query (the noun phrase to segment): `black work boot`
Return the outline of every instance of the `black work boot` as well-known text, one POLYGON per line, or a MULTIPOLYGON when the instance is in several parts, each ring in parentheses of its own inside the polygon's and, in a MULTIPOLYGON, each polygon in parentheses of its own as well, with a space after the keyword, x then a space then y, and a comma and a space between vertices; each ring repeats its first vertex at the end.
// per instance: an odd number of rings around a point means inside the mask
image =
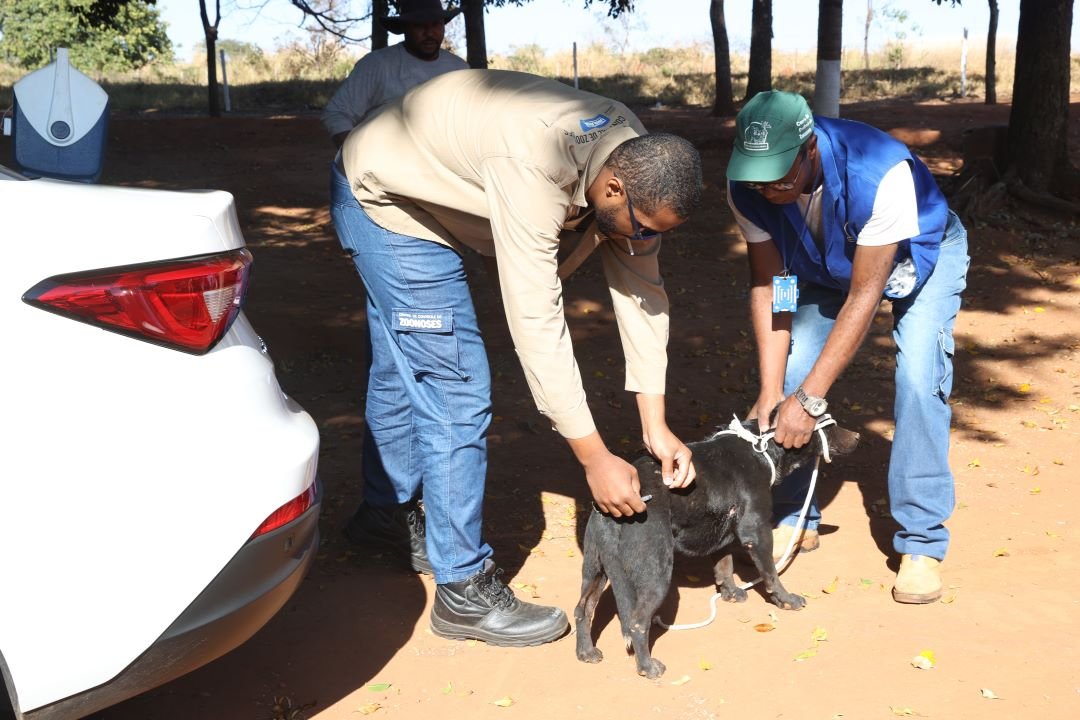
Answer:
POLYGON ((346 527, 344 532, 350 543, 363 548, 379 547, 390 551, 409 563, 409 567, 416 572, 433 575, 426 548, 426 529, 424 511, 419 501, 414 500, 408 503, 384 508, 362 503, 346 527))
POLYGON ((477 639, 493 645, 522 647, 536 645, 556 640, 567 632, 569 625, 566 615, 561 609, 519 601, 501 579, 502 570, 496 568, 492 560, 486 559, 481 572, 464 581, 437 585, 434 604, 430 615, 431 629, 437 635, 452 639, 477 639))

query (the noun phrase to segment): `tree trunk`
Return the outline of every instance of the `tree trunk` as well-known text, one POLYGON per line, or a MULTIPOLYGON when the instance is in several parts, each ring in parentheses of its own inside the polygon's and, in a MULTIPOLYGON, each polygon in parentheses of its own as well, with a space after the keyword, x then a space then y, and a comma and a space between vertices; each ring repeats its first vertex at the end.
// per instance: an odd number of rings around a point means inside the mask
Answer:
POLYGON ((1070 35, 1072 24, 1073 0, 1021 0, 1016 49, 1013 98, 1009 122, 1010 165, 1019 180, 1031 191, 1046 193, 1065 177, 1068 166, 1067 145, 1067 125, 1069 105, 1070 67, 1070 35))
POLYGON ((216 74, 216 41, 218 33, 218 25, 220 21, 220 0, 215 0, 215 19, 213 23, 210 22, 206 8, 206 0, 200 0, 200 10, 205 40, 206 50, 208 97, 208 113, 210 117, 221 117, 218 95, 218 86, 216 74))
POLYGON ((476 69, 485 69, 489 66, 486 49, 486 38, 484 24, 484 0, 462 0, 462 7, 465 24, 467 55, 466 59, 470 67, 476 69))
POLYGON ((841 73, 842 33, 842 0, 819 0, 818 43, 814 105, 814 113, 830 117, 839 117, 839 104, 841 73))
POLYGON ((724 12, 724 0, 710 0, 710 18, 714 43, 715 99, 712 111, 712 116, 735 116, 731 75, 730 52, 724 12))
POLYGON ((869 71, 870 67, 870 62, 868 44, 869 33, 873 18, 873 5, 872 0, 867 0, 867 11, 864 28, 864 69, 869 71))
POLYGON ((745 99, 750 100, 756 93, 772 89, 771 80, 772 4, 772 0, 753 0, 751 39, 749 64, 748 81, 745 99))
POLYGON ((997 0, 988 0, 989 6, 989 23, 987 36, 986 49, 985 84, 986 88, 985 104, 992 105, 996 104, 996 34, 998 23, 998 7, 997 0))
POLYGON ((372 51, 388 47, 388 32, 381 22, 381 18, 388 15, 388 4, 387 0, 372 0, 371 35, 371 49, 372 51))

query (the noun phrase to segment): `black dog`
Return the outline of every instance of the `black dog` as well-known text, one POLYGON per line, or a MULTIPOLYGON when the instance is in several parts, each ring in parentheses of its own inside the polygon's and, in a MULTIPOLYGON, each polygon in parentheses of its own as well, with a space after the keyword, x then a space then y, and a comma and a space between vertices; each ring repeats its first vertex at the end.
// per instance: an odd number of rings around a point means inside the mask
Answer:
MULTIPOLYGON (((671 491, 662 484, 660 463, 648 456, 635 461, 640 480, 642 497, 653 495, 645 513, 617 519, 594 509, 587 524, 584 540, 581 598, 575 609, 578 660, 596 664, 603 658, 592 637, 592 619, 600 596, 610 579, 626 647, 635 651, 638 673, 652 680, 661 676, 666 667, 650 655, 649 638, 654 616, 670 590, 674 552, 692 556, 706 556, 727 548, 714 570, 723 600, 742 602, 747 594, 734 583, 732 553, 736 541, 747 550, 762 579, 770 602, 785 609, 802 609, 806 599, 783 589, 772 556, 772 469, 768 459, 744 438, 722 432, 704 441, 690 444, 697 473, 695 483, 686 489, 671 491)), ((823 454, 821 433, 814 432, 811 442, 799 449, 785 450, 771 441, 764 447, 780 479, 823 454)), ((823 429, 830 454, 843 455, 854 450, 859 435, 831 424, 823 429)))

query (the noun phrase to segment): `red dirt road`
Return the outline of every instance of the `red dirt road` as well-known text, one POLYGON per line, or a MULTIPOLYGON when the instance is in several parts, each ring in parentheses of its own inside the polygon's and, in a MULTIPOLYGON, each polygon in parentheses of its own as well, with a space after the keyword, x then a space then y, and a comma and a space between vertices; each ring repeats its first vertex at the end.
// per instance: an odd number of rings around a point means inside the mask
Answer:
MULTIPOLYGON (((802 612, 778 611, 754 591, 744 605, 720 604, 714 623, 700 630, 655 633, 654 652, 668 667, 661 681, 639 678, 624 651, 609 593, 598 610, 600 665, 577 662, 573 636, 540 648, 508 649, 438 639, 427 629, 433 582, 349 550, 339 531, 359 500, 359 461, 363 421, 362 288, 333 234, 326 206, 329 144, 314 115, 282 117, 114 119, 105 182, 181 188, 210 187, 233 191, 256 266, 247 312, 271 348, 282 384, 316 419, 323 437, 320 473, 326 489, 322 550, 309 577, 281 613, 244 646, 201 670, 95 716, 107 720, 230 720, 394 718, 609 719, 813 718, 1068 719, 1080 717, 1080 510, 1076 480, 1080 418, 1080 230, 1075 221, 1003 206, 969 224, 973 260, 966 300, 958 322, 952 458, 958 498, 943 601, 916 608, 891 601, 893 522, 881 511, 891 423, 891 358, 886 305, 861 353, 832 394, 834 415, 864 437, 856 454, 827 467, 822 480, 825 530, 820 551, 797 558, 783 582, 809 599, 802 612), (919 653, 933 654, 932 670, 911 665, 919 653)), ((686 440, 696 440, 747 409, 756 392, 748 327, 744 252, 719 189, 733 128, 698 109, 642 111, 647 127, 684 134, 702 150, 710 183, 706 206, 666 243, 662 263, 673 305, 668 405, 671 426, 686 440)), ((508 338, 498 299, 477 267, 475 293, 496 376, 485 532, 516 591, 571 611, 578 598, 581 535, 588 490, 572 456, 534 409, 508 338)), ((630 457, 640 452, 633 400, 622 390, 621 351, 598 266, 590 261, 566 286, 571 327, 594 413, 606 441, 630 457)), ((938 174, 957 169, 963 129, 1007 120, 1008 107, 965 102, 888 102, 844 107, 844 116, 872 122, 911 143, 938 174)), ((665 619, 685 623, 705 619, 713 590, 708 564, 679 561, 665 619)))

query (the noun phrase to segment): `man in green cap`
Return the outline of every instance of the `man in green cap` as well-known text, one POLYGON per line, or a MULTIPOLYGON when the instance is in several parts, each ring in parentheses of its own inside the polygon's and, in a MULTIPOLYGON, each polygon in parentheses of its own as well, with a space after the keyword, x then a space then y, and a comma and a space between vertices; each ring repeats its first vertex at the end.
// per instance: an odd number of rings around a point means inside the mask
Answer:
MULTIPOLYGON (((804 446, 828 406, 827 394, 864 339, 882 298, 891 301, 896 349, 895 428, 888 473, 891 514, 900 525, 893 546, 902 557, 892 596, 900 603, 929 603, 941 597, 940 563, 945 557, 950 535, 944 525, 954 508, 954 484, 948 461, 954 325, 969 265, 966 231, 945 200, 929 170, 907 147, 882 131, 857 122, 814 116, 800 94, 774 91, 757 94, 737 116, 734 149, 727 171, 729 204, 747 242, 751 277, 751 316, 758 350, 761 387, 749 417, 775 429, 775 441, 788 448, 804 446)), ((810 478, 810 472, 793 474, 777 486, 774 496, 774 554, 793 541, 810 478)), ((817 550, 820 510, 812 501, 796 549, 817 550)))

